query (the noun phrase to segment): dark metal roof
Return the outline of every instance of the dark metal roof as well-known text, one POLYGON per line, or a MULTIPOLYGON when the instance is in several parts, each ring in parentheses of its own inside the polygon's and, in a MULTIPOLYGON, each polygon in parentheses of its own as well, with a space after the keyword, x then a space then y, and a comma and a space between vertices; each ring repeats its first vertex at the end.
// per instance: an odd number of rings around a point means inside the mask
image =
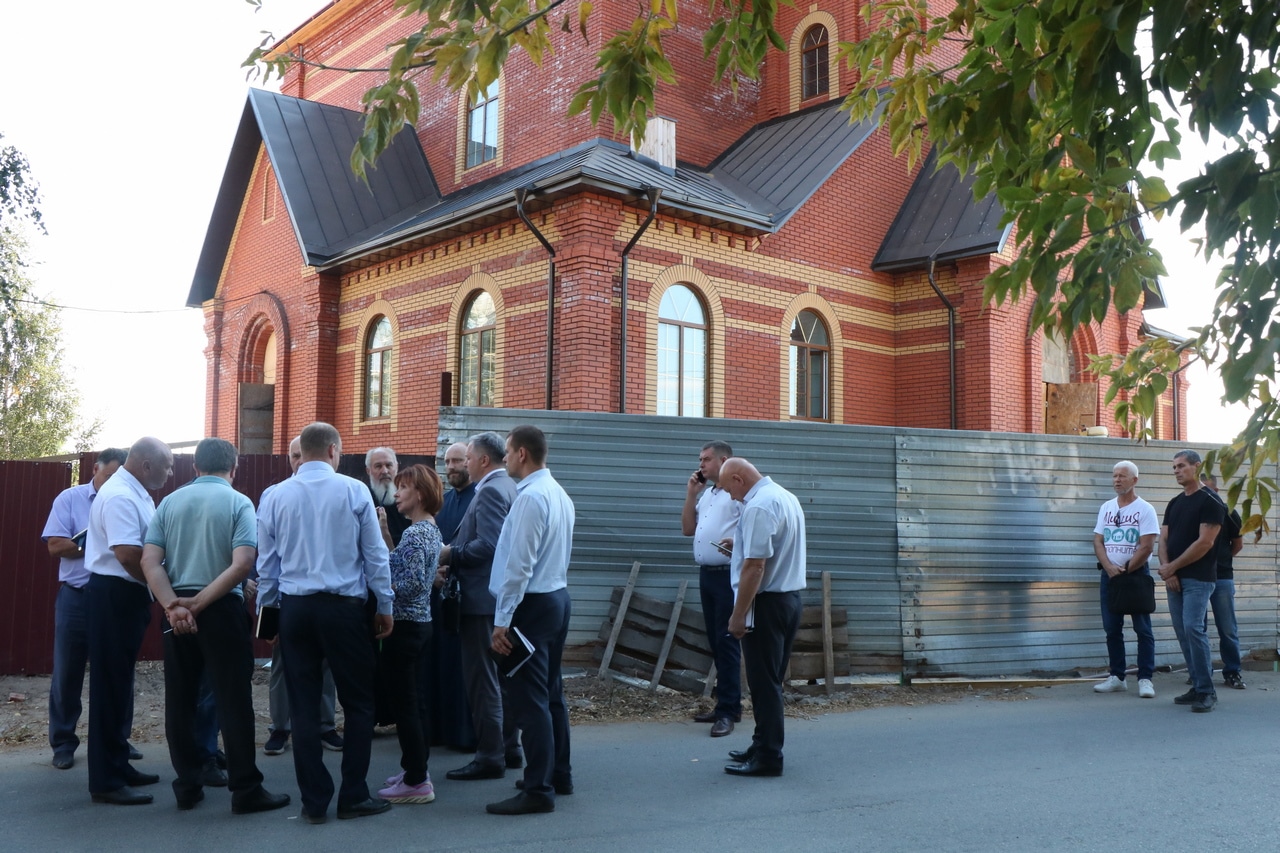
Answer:
POLYGON ((937 170, 935 152, 931 151, 884 239, 872 265, 873 270, 895 271, 925 267, 930 259, 948 261, 1000 252, 1013 225, 1002 226, 1000 222, 1004 212, 993 193, 980 200, 975 200, 972 193, 973 175, 963 176, 951 163, 937 170))
POLYGON ((188 299, 188 305, 198 305, 214 295, 260 145, 264 143, 306 264, 321 265, 336 253, 334 247, 360 240, 364 234, 381 231, 439 202, 440 193, 413 128, 405 126, 364 182, 350 168, 350 155, 363 129, 363 118, 359 112, 255 89, 250 91, 224 175, 188 299))
POLYGON ((713 162, 709 169, 710 175, 727 186, 747 188, 765 201, 763 208, 772 216, 775 231, 844 163, 878 126, 878 113, 865 121, 850 124, 848 113, 841 109, 841 101, 837 99, 826 104, 772 120, 753 128, 713 162))

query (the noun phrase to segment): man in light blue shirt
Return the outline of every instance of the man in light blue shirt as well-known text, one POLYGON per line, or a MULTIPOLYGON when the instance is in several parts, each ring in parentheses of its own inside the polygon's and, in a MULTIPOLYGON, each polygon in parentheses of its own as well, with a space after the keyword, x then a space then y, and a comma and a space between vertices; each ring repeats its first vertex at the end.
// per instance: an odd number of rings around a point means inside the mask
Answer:
POLYGON ((725 766, 726 774, 745 776, 782 776, 783 769, 784 712, 782 687, 802 609, 800 591, 805 587, 806 557, 805 519, 797 498, 741 458, 729 458, 720 469, 720 485, 744 505, 734 541, 731 578, 735 593, 734 611, 729 620, 729 632, 742 641, 748 682, 752 698, 755 727, 750 748, 729 752, 734 763, 725 766))
POLYGON ((513 428, 506 441, 506 469, 518 481, 517 495, 504 521, 494 553, 489 588, 496 600, 492 647, 497 654, 508 655, 519 640, 510 629, 517 628, 534 648, 530 658, 510 678, 508 695, 515 722, 520 729, 527 763, 518 796, 486 806, 488 813, 510 815, 555 811, 555 794, 572 794, 568 714, 564 704, 561 677, 561 660, 572 610, 567 589, 567 572, 571 553, 575 511, 571 500, 545 467, 548 442, 539 428, 526 425, 513 428))
POLYGON ((293 477, 277 485, 260 503, 258 515, 258 594, 261 607, 280 605, 279 640, 288 663, 285 675, 292 715, 295 771, 303 805, 302 816, 311 823, 323 822, 334 793, 333 779, 324 765, 320 733, 322 662, 328 660, 346 717, 341 787, 338 793, 338 818, 345 819, 381 813, 391 804, 369 795, 367 777, 374 723, 374 652, 369 636, 385 637, 392 631, 392 594, 388 556, 369 489, 359 481, 337 473, 342 441, 335 427, 319 421, 304 428, 300 437, 302 462, 293 477), (370 626, 364 603, 370 593, 376 600, 376 613, 370 626))

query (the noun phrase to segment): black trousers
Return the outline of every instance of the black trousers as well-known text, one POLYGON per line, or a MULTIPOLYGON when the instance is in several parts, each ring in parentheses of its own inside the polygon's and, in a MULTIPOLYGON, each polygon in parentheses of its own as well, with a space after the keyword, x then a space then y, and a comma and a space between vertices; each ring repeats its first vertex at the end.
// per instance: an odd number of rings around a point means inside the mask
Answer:
MULTIPOLYGON (((230 593, 206 607, 197 617, 197 633, 182 635, 171 632, 164 634, 165 676, 165 727, 171 761, 177 776, 172 788, 180 798, 192 796, 201 789, 201 772, 208 757, 207 732, 198 731, 197 709, 204 677, 207 672, 226 752, 229 789, 233 794, 253 792, 264 780, 256 765, 255 724, 252 690, 253 659, 250 621, 242 598, 230 593)), ((174 590, 181 597, 194 596, 199 590, 174 590)))
POLYGON ((746 672, 754 710, 755 726, 752 743, 756 756, 765 763, 781 763, 784 738, 784 707, 782 686, 800 619, 802 608, 800 591, 782 593, 757 593, 754 604, 754 629, 742 638, 746 672))
POLYGON ((515 723, 521 730, 526 763, 524 774, 524 791, 554 799, 553 779, 564 782, 571 781, 569 723, 562 690, 561 661, 569 624, 571 604, 567 590, 563 589, 548 593, 526 593, 513 616, 512 624, 520 629, 534 646, 533 656, 508 681, 508 696, 515 723))
POLYGON ((297 596, 282 595, 279 634, 287 664, 285 679, 290 703, 295 773, 304 808, 313 816, 324 816, 334 793, 334 780, 325 766, 320 735, 320 708, 323 679, 322 661, 328 661, 345 718, 342 778, 337 798, 340 806, 352 805, 368 798, 367 776, 374 725, 374 653, 370 639, 374 630, 363 600, 326 593, 297 596))
POLYGON ((391 634, 383 640, 379 668, 387 677, 390 688, 389 698, 397 724, 397 735, 402 754, 400 766, 405 772, 404 782, 409 785, 419 785, 426 779, 430 752, 429 741, 430 723, 428 713, 429 706, 420 696, 418 681, 420 659, 428 654, 433 632, 433 623, 396 620, 391 634))
POLYGON ((129 752, 127 734, 133 711, 134 668, 151 613, 149 591, 144 585, 112 576, 93 574, 85 589, 89 647, 90 687, 88 762, 89 789, 91 793, 106 793, 125 786, 129 752))

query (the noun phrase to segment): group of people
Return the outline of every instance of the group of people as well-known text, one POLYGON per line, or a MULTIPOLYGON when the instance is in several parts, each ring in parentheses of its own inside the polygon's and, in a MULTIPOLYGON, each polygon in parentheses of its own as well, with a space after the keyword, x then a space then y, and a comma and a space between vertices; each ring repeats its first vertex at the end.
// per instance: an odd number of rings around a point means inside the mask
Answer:
POLYGON ((557 794, 573 793, 568 718, 561 688, 561 658, 571 613, 567 582, 575 514, 572 502, 546 468, 547 439, 535 426, 518 426, 505 438, 486 432, 450 448, 447 469, 460 465, 468 476, 450 476, 452 502, 432 469, 417 464, 398 471, 393 451, 378 447, 367 455, 368 484, 337 473, 342 438, 329 424, 312 423, 290 445, 292 477, 264 491, 257 508, 231 486, 238 465, 235 447, 222 439, 204 439, 195 450, 196 478, 155 505, 147 491, 162 488, 173 471, 172 452, 153 437, 99 455, 92 481, 59 495, 44 534, 51 554, 62 559, 55 619, 55 669, 50 699, 50 739, 56 768, 73 767, 85 660, 90 663, 89 786, 93 802, 137 806, 154 800, 143 788, 160 780, 128 763, 140 757, 127 742, 132 718, 133 670, 154 599, 164 611, 165 723, 178 809, 191 809, 203 800, 206 784, 227 784, 236 815, 282 808, 291 797, 266 791, 257 768, 251 681, 253 629, 245 597, 256 598, 259 629, 273 623, 272 726, 264 752, 281 755, 292 738, 296 779, 306 821, 323 823, 336 790, 322 759, 324 747, 343 751, 336 816, 346 819, 382 813, 394 803, 427 803, 435 798, 427 766, 430 740, 423 670, 432 635, 431 590, 456 573, 463 591, 460 625, 463 674, 479 746, 474 761, 446 775, 461 781, 502 777, 508 767, 525 767, 515 796, 487 805, 492 814, 552 812, 557 794), (381 690, 399 738, 402 768, 374 795, 366 781, 381 690), (513 631, 530 641, 530 658, 509 678, 499 678, 500 659, 512 650, 513 631), (214 708, 212 755, 198 708, 214 708), (343 736, 333 725, 335 692, 346 716, 343 736), (227 773, 212 781, 209 772, 224 757, 227 773), (460 507, 462 487, 470 487, 470 501, 460 507), (226 754, 215 749, 219 729, 226 754))
MULTIPOLYGON (((1137 465, 1127 460, 1114 465, 1112 479, 1116 497, 1101 505, 1094 532, 1094 548, 1100 572, 1100 601, 1109 659, 1109 676, 1093 688, 1101 694, 1127 691, 1124 616, 1109 605, 1109 587, 1123 574, 1150 576, 1149 559, 1154 551, 1158 557, 1157 575, 1164 582, 1169 613, 1188 671, 1190 689, 1172 700, 1198 713, 1211 712, 1217 702, 1207 624, 1208 611, 1212 610, 1220 641, 1223 685, 1244 690, 1234 604, 1233 558, 1242 548, 1241 517, 1218 497, 1216 479, 1200 473, 1202 459, 1194 450, 1182 450, 1173 457, 1173 475, 1182 492, 1170 501, 1160 522, 1153 507, 1135 493, 1139 475, 1137 465)), ((1149 612, 1129 614, 1137 642, 1138 693, 1141 698, 1154 698, 1155 641, 1149 612)))

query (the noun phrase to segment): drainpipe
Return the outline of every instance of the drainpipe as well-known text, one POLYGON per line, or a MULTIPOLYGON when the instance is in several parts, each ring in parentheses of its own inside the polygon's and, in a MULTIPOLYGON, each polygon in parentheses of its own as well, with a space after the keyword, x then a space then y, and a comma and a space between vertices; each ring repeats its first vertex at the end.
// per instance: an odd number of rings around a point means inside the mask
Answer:
POLYGON ((1176 441, 1179 440, 1179 431, 1180 425, 1179 413, 1178 374, 1193 364, 1198 359, 1198 354, 1193 354, 1193 357, 1172 372, 1171 376, 1172 382, 1172 393, 1173 435, 1172 440, 1176 441))
POLYGON ((937 250, 930 256, 927 271, 928 280, 932 288, 945 307, 948 312, 949 358, 949 392, 950 414, 950 429, 957 430, 957 397, 955 323, 956 319, 956 309, 943 293, 936 282, 934 272, 937 250))
POLYGON ((545 410, 553 410, 553 374, 554 328, 555 272, 555 250, 544 236, 534 225, 524 210, 524 203, 532 188, 527 187, 516 189, 515 194, 517 215, 544 247, 548 253, 547 268, 547 312, 545 410))
POLYGON ((628 338, 627 332, 628 310, 629 254, 655 218, 658 204, 662 193, 661 188, 649 187, 644 190, 650 204, 649 214, 621 253, 621 299, 619 365, 619 414, 625 414, 627 410, 626 401, 626 389, 628 338))

